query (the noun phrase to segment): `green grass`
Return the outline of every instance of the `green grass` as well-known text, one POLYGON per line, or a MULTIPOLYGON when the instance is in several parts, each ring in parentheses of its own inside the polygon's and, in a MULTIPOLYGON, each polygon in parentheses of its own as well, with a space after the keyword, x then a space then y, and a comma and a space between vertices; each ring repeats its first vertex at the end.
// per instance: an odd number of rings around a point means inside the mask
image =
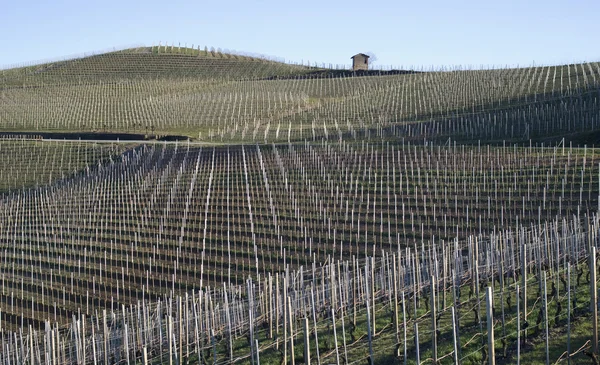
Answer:
MULTIPOLYGON (((461 364, 479 364, 487 354, 487 332, 485 320, 485 295, 481 292, 481 314, 483 332, 479 333, 479 327, 469 308, 477 305, 476 298, 466 299, 471 286, 467 285, 460 289, 463 297, 457 316, 461 318, 460 335, 461 364)), ((373 351, 375 364, 402 364, 404 349, 402 327, 397 341, 393 322, 394 310, 385 300, 376 306, 376 321, 377 333, 373 335, 373 351)), ((583 352, 590 349, 591 327, 590 317, 586 306, 589 301, 586 282, 578 290, 579 307, 573 314, 571 326, 571 360, 573 364, 589 363, 589 359, 583 352)), ((512 364, 516 362, 517 351, 516 320, 516 304, 513 299, 512 307, 505 306, 507 342, 502 341, 503 333, 501 322, 500 290, 497 286, 495 293, 495 351, 497 364, 512 364)), ((523 341, 524 331, 521 335, 521 362, 527 364, 544 364, 546 356, 543 323, 540 330, 535 328, 535 320, 541 308, 535 281, 532 275, 529 281, 530 289, 528 297, 529 304, 537 303, 530 309, 529 320, 532 324, 527 332, 527 339, 523 341)), ((407 336, 407 364, 415 364, 416 354, 413 326, 414 318, 418 318, 420 337, 420 363, 432 362, 431 337, 431 314, 421 302, 416 315, 412 309, 412 299, 407 297, 407 317, 409 321, 407 336)), ((354 362, 367 363, 368 347, 365 308, 360 309, 356 325, 352 325, 352 308, 344 319, 348 360, 354 362)), ((549 358, 551 363, 566 361, 567 337, 565 311, 561 316, 558 324, 554 322, 555 300, 549 302, 549 358)), ((254 338, 259 340, 261 364, 281 364, 284 359, 284 344, 281 330, 272 339, 267 336, 268 331, 259 328, 254 338)), ((441 364, 454 364, 453 354, 450 309, 446 307, 438 324, 440 332, 438 339, 438 358, 441 364)), ((333 331, 330 319, 320 319, 318 327, 319 352, 322 363, 336 363, 336 356, 333 331)), ((244 364, 250 364, 250 347, 247 338, 238 338, 233 341, 233 358, 244 364)), ((304 342, 301 334, 294 338, 294 355, 296 363, 304 362, 304 342)), ((343 364, 345 356, 341 319, 338 314, 336 321, 338 352, 343 364)), ((225 337, 217 347, 218 360, 226 360, 230 351, 225 337)), ((316 349, 312 318, 309 317, 311 360, 316 363, 316 349)), ((207 348, 204 354, 206 361, 212 362, 212 348, 207 348)), ((302 328, 302 321, 296 320, 293 328, 302 328)), ((506 287, 506 294, 514 290, 514 283, 506 287)), ((561 296, 560 300, 566 310, 566 296, 561 296)), ((289 363, 291 355, 288 347, 287 354, 289 363)), ((450 292, 447 304, 451 306, 450 292)))

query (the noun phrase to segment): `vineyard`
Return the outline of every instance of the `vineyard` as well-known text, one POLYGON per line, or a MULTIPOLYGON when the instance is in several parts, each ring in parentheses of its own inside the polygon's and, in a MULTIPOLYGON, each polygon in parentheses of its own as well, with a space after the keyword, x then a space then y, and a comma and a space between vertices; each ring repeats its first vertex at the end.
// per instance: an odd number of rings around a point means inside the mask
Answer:
POLYGON ((66 179, 78 175, 85 169, 103 162, 107 161, 112 157, 116 157, 126 150, 125 146, 107 144, 79 143, 72 143, 66 144, 59 141, 55 142, 17 140, 5 140, 0 142, 0 175, 0 193, 6 193, 17 190, 50 185, 59 180, 66 179))
POLYGON ((0 71, 0 216, 0 362, 8 364, 181 364, 188 363, 343 364, 598 363, 597 249, 600 243, 600 152, 593 146, 600 127, 600 63, 510 69, 414 71, 335 76, 326 69, 198 49, 160 47, 132 49, 0 71), (138 141, 47 140, 32 133, 136 133, 146 137, 138 141), (168 136, 185 136, 187 141, 158 141, 168 136))
POLYGON ((150 135, 181 134, 200 141, 262 143, 330 139, 360 140, 364 138, 429 140, 446 142, 448 138, 464 140, 525 141, 598 131, 600 63, 593 63, 516 69, 456 70, 361 77, 309 77, 321 70, 315 67, 292 65, 247 57, 187 51, 160 53, 149 48, 128 50, 56 63, 2 71, 0 75, 0 123, 6 131, 91 131, 143 133, 150 135))

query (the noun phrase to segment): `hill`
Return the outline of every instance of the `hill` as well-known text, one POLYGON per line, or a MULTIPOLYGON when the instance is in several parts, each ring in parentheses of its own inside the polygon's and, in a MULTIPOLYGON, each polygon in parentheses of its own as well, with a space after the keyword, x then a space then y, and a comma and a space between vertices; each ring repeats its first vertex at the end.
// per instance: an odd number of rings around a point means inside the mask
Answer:
POLYGON ((60 364, 189 363, 323 363, 484 363, 494 352, 497 363, 542 363, 541 359, 584 361, 593 349, 598 256, 600 245, 600 153, 590 143, 600 136, 598 103, 600 64, 592 63, 512 69, 366 72, 320 69, 193 49, 160 47, 133 49, 1 72, 0 91, 0 357, 2 363, 60 364), (69 141, 43 140, 68 137, 81 140, 69 141), (95 141, 119 137, 128 141, 95 141))
MULTIPOLYGON (((584 316, 591 300, 581 279, 587 269, 584 246, 598 238, 599 218, 585 214, 598 206, 598 154, 594 149, 525 147, 421 146, 406 144, 322 141, 268 146, 205 146, 188 143, 142 143, 66 179, 30 190, 15 192, 0 199, 0 263, 3 330, 8 333, 29 327, 29 334, 39 341, 5 343, 3 347, 37 353, 45 333, 37 330, 53 326, 67 348, 62 356, 68 364, 78 360, 141 358, 143 348, 155 363, 169 358, 214 359, 224 362, 241 362, 254 351, 245 338, 256 335, 264 362, 279 362, 286 356, 276 349, 285 331, 293 331, 299 349, 304 317, 315 322, 310 337, 319 336, 310 347, 330 362, 343 345, 331 333, 332 323, 347 345, 348 354, 366 361, 367 331, 377 331, 373 343, 377 363, 394 363, 394 349, 405 345, 408 357, 435 356, 428 344, 436 341, 428 327, 431 306, 439 306, 439 355, 452 356, 452 307, 461 318, 460 348, 468 359, 484 357, 481 342, 468 339, 488 336, 477 324, 484 306, 479 286, 496 283, 493 295, 507 316, 497 317, 496 332, 505 331, 503 346, 514 360, 518 334, 536 342, 541 338, 539 324, 528 332, 516 327, 519 274, 531 289, 546 284, 540 279, 549 273, 548 286, 566 282, 564 264, 573 263, 574 299, 572 321, 589 331, 589 320, 584 316), (421 325, 420 343, 398 340, 403 327, 414 336, 421 325), (169 341, 176 342, 179 353, 167 352, 169 341), (529 260, 521 263, 519 253, 526 246, 529 260), (106 342, 103 352, 94 354, 92 348, 106 342), (135 341, 128 337, 134 331, 141 336, 135 341), (401 317, 397 308, 400 304, 406 313, 401 317), (438 304, 431 290, 439 291, 438 304), (85 355, 76 349, 87 346, 85 355)), ((530 318, 542 316, 541 294, 529 289, 530 318)), ((553 325, 563 326, 567 316, 553 302, 553 325)), ((579 331, 571 337, 573 343, 586 347, 586 333, 579 331)), ((529 362, 544 353, 540 346, 530 345, 529 362)), ((571 305, 561 288, 562 295, 552 294, 561 306, 571 305)), ((39 358, 47 359, 50 351, 39 351, 39 358)))
POLYGON ((446 140, 501 140, 522 141, 598 131, 600 67, 597 63, 510 69, 427 72, 349 73, 345 71, 321 70, 246 57, 183 49, 180 53, 155 53, 150 47, 94 56, 55 64, 4 71, 0 84, 0 125, 4 131, 32 131, 141 133, 149 136, 182 135, 198 140, 224 143, 233 142, 269 142, 327 138, 361 138, 375 134, 390 138, 446 140))
POLYGON ((118 156, 128 148, 124 145, 113 145, 109 143, 101 144, 72 142, 66 143, 59 141, 50 141, 0 140, 0 153, 2 157, 0 161, 0 194, 14 191, 25 190, 40 186, 51 185, 60 180, 66 180, 79 173, 118 156))
POLYGON ((41 84, 80 82, 88 83, 101 82, 107 83, 122 80, 148 78, 152 79, 169 78, 230 79, 228 80, 251 79, 281 76, 293 74, 297 75, 314 70, 311 68, 287 64, 254 57, 185 48, 165 49, 159 51, 159 47, 144 47, 123 50, 68 60, 3 71, 0 79, 4 85, 24 85, 31 86, 41 84))

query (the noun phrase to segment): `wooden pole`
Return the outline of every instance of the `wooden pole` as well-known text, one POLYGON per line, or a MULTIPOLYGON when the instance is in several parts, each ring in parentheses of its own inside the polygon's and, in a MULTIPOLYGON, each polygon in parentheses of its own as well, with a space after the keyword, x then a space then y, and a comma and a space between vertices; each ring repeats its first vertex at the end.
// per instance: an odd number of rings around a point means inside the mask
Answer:
MULTIPOLYGON (((521 273, 522 274, 521 279, 522 301, 522 305, 523 321, 526 322, 527 320, 527 260, 527 255, 526 253, 527 249, 527 245, 523 244, 522 248, 521 273)), ((526 328, 523 334, 526 341, 527 330, 526 332, 526 328)))
POLYGON ((397 271, 396 256, 392 254, 393 262, 393 285, 394 307, 394 323, 396 334, 396 346, 399 346, 400 340, 399 335, 399 322, 398 299, 398 276, 397 271))
POLYGON ((589 260, 590 272, 590 290, 592 310, 593 339, 592 345, 593 353, 598 355, 598 306, 596 274, 596 247, 592 247, 589 260))
POLYGON ((308 317, 304 317, 304 322, 303 320, 304 328, 304 364, 306 365, 310 365, 310 351, 309 332, 309 328, 308 317))
POLYGON ((418 322, 416 321, 414 322, 415 340, 416 360, 416 364, 420 364, 420 346, 419 337, 418 322))
POLYGON ((454 359, 455 365, 456 365, 460 364, 459 360, 458 351, 458 340, 457 336, 456 315, 455 308, 453 305, 451 308, 452 321, 453 335, 453 341, 454 359))
POLYGON ((92 332, 92 339, 91 337, 92 345, 92 354, 94 365, 96 365, 98 364, 97 359, 97 350, 96 345, 95 332, 93 322, 91 326, 92 332))
POLYGON ((437 317, 436 304, 436 277, 431 275, 430 284, 431 292, 430 296, 431 306, 432 330, 432 348, 433 364, 438 364, 437 357, 437 320, 436 315, 437 317))
POLYGON ((282 302, 284 322, 283 323, 283 344, 284 348, 283 355, 283 363, 287 363, 288 359, 287 354, 288 350, 287 341, 287 332, 288 326, 287 322, 288 318, 287 313, 287 294, 285 280, 286 280, 284 275, 283 280, 284 280, 282 302))
POLYGON ((130 365, 129 349, 128 332, 128 326, 126 322, 124 325, 124 341, 123 343, 126 360, 127 365, 130 365))
POLYGON ((273 340, 273 294, 272 281, 272 277, 271 273, 269 273, 268 280, 268 290, 267 297, 268 295, 269 327, 269 338, 273 340))
POLYGON ((289 347, 290 349, 291 365, 295 365, 294 343, 294 336, 292 318, 291 301, 291 297, 287 296, 287 302, 288 306, 287 311, 288 318, 290 345, 289 347))
POLYGON ((216 340, 215 336, 214 329, 211 329, 211 338, 213 350, 213 364, 216 365, 217 363, 217 355, 216 340))
MULTIPOLYGON (((278 337, 279 335, 279 318, 280 314, 279 285, 279 274, 277 273, 275 277, 276 278, 276 282, 275 287, 276 285, 275 304, 275 328, 276 332, 275 336, 278 337)), ((275 341, 276 347, 276 349, 279 349, 279 341, 275 341)), ((313 304, 313 309, 314 307, 314 302, 313 304)))
MULTIPOLYGON (((232 327, 230 313, 229 303, 227 290, 225 286, 226 285, 224 282, 224 286, 225 308, 225 312, 227 324, 227 328, 229 344, 229 360, 233 362, 233 350, 232 327)), ((248 318, 251 320, 252 322, 252 318, 248 318)))
MULTIPOLYGON (((34 355, 33 336, 33 332, 32 327, 33 326, 29 325, 29 337, 30 357, 30 364, 34 364, 34 355)), ((85 333, 83 333, 82 335, 83 339, 82 342, 85 346, 85 333)), ((85 365, 85 359, 83 356, 82 361, 85 365)))
POLYGON ((314 332, 315 342, 316 346, 315 349, 315 353, 317 357, 317 365, 321 365, 319 349, 318 336, 318 332, 317 321, 315 305, 314 293, 314 289, 315 288, 311 287, 311 291, 312 311, 313 318, 314 332))
POLYGON ((402 301, 403 321, 403 335, 404 349, 404 365, 408 364, 407 363, 407 331, 406 310, 405 301, 404 290, 402 293, 402 301))
MULTIPOLYGON (((253 296, 251 279, 249 278, 246 283, 247 283, 247 289, 249 305, 248 311, 249 325, 249 333, 250 331, 249 338, 250 338, 249 343, 251 350, 254 346, 254 307, 253 309, 254 304, 252 294, 253 296)), ((251 351, 251 364, 254 365, 255 363, 254 351, 251 351)), ((230 342, 232 335, 230 332, 230 342)))
POLYGON ((516 286, 517 304, 517 356, 516 354, 517 360, 517 365, 520 365, 520 354, 521 348, 520 337, 521 333, 520 310, 520 301, 519 297, 520 293, 520 289, 519 285, 516 286))
MULTIPOLYGON (((81 325, 82 329, 81 333, 82 339, 82 358, 83 364, 86 364, 86 340, 85 342, 86 336, 86 329, 85 325, 86 321, 86 316, 82 314, 81 325)), ((32 362, 33 360, 33 352, 32 354, 32 362)))
POLYGON ((173 365, 173 350, 174 352, 173 345, 173 340, 172 342, 173 336, 173 324, 171 314, 169 314, 168 319, 168 327, 167 331, 169 354, 169 365, 173 365))
POLYGON ((255 340, 256 356, 256 360, 257 364, 260 364, 260 357, 259 344, 258 339, 255 340))
POLYGON ((331 308, 332 323, 333 329, 334 338, 334 342, 336 357, 336 364, 339 365, 340 363, 339 351, 338 346, 337 333, 335 319, 335 312, 334 308, 331 308))
POLYGON ((340 317, 342 328, 342 339, 344 351, 344 363, 347 364, 348 362, 348 358, 347 347, 345 329, 345 319, 344 321, 345 314, 343 310, 344 308, 342 305, 340 308, 340 317))
POLYGON ((567 302, 568 300, 567 307, 567 364, 570 365, 571 363, 570 359, 571 353, 571 268, 570 261, 567 265, 567 286, 568 284, 567 293, 567 302))
POLYGON ((546 365, 549 365, 549 353, 548 318, 547 287, 546 272, 544 271, 542 272, 543 286, 543 305, 545 325, 545 341, 546 361, 546 365))
POLYGON ((183 336, 184 329, 183 322, 183 314, 182 297, 178 296, 177 298, 178 306, 179 334, 178 332, 179 342, 178 344, 179 348, 179 356, 176 363, 180 364, 183 360, 183 343, 184 345, 183 336))
POLYGON ((371 316, 370 309, 369 299, 368 297, 366 301, 367 313, 367 329, 368 333, 369 353, 369 361, 371 365, 374 365, 373 353, 372 338, 371 316))
POLYGON ((487 319, 488 341, 488 351, 489 365, 495 365, 495 356, 494 341, 493 318, 493 313, 492 315, 493 307, 493 293, 491 287, 486 287, 486 299, 487 319))
POLYGON ((103 325, 104 339, 103 337, 104 343, 104 361, 105 365, 108 365, 108 336, 107 315, 107 311, 103 309, 103 325))
POLYGON ((376 316, 375 309, 375 277, 374 279, 375 273, 375 262, 374 257, 371 257, 370 273, 369 277, 370 281, 370 292, 369 294, 372 301, 372 305, 371 308, 372 312, 371 316, 372 332, 372 336, 375 336, 377 332, 376 331, 376 324, 375 320, 376 316))

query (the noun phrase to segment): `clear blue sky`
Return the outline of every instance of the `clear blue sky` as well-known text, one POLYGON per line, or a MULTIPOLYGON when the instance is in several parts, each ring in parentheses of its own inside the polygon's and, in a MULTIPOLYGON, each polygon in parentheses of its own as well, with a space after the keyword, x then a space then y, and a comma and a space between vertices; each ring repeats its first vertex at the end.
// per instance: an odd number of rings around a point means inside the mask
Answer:
POLYGON ((580 61, 600 61, 600 0, 493 0, 369 1, 261 0, 126 1, 34 0, 30 1, 5 1, 0 14, 0 67, 25 62, 48 59, 137 44, 150 45, 169 42, 243 51, 274 56, 295 62, 350 64, 350 56, 358 52, 373 52, 379 65, 439 67, 445 65, 485 66, 547 64, 556 64, 580 61))

